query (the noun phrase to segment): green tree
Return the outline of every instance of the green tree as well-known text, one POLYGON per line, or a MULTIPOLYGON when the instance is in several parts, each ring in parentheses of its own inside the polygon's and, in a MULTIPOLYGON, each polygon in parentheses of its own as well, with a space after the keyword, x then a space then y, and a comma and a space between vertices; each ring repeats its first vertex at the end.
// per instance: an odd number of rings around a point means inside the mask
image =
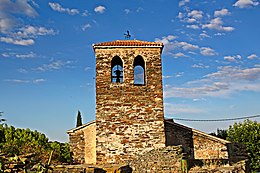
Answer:
POLYGON ((48 138, 43 134, 37 131, 32 131, 29 129, 24 129, 16 128, 12 126, 6 126, 8 125, 2 126, 0 124, 0 130, 2 129, 3 133, 4 141, 0 141, 0 153, 2 153, 8 156, 22 155, 32 153, 36 154, 35 155, 34 159, 35 161, 39 161, 45 164, 48 160, 50 152, 54 151, 53 153, 54 157, 53 162, 58 164, 65 163, 70 163, 71 161, 70 153, 69 148, 69 144, 65 143, 54 142, 50 142, 48 138))
POLYGON ((219 129, 217 129, 217 133, 214 132, 209 134, 212 135, 222 139, 226 140, 227 136, 227 130, 219 129))
POLYGON ((3 112, 0 112, 0 119, 0 124, 1 124, 5 121, 7 120, 3 118, 1 118, 3 116, 3 112))
MULTIPOLYGON (((4 126, 3 122, 6 121, 5 119, 1 118, 3 116, 3 112, 0 112, 0 143, 4 142, 5 138, 4 137, 4 126)), ((0 148, 1 150, 1 146, 0 144, 0 148)))
POLYGON ((246 147, 248 154, 250 162, 250 168, 256 171, 260 171, 260 123, 259 123, 256 121, 245 120, 242 124, 242 122, 236 123, 232 126, 229 127, 227 134, 227 140, 234 142, 238 142, 244 144, 246 147))
POLYGON ((77 119, 76 127, 78 127, 82 125, 82 121, 81 112, 79 111, 78 110, 77 119))

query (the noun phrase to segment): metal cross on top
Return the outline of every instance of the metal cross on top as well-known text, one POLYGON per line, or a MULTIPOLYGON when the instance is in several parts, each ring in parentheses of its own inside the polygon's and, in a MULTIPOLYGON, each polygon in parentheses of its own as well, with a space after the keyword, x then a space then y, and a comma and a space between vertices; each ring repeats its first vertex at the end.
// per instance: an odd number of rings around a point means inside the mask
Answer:
POLYGON ((123 35, 125 35, 125 39, 130 39, 131 37, 129 30, 127 30, 125 34, 123 35))

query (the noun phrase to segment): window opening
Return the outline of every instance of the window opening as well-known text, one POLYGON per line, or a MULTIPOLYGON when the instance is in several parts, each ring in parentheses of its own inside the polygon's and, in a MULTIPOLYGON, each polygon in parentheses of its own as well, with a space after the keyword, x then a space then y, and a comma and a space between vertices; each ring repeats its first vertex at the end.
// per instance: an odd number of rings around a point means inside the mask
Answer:
POLYGON ((120 58, 117 56, 113 58, 111 64, 111 82, 114 83, 122 83, 123 81, 123 63, 121 59, 122 58, 120 58))
POLYGON ((145 64, 143 58, 141 56, 137 56, 134 61, 134 85, 145 85, 145 64))

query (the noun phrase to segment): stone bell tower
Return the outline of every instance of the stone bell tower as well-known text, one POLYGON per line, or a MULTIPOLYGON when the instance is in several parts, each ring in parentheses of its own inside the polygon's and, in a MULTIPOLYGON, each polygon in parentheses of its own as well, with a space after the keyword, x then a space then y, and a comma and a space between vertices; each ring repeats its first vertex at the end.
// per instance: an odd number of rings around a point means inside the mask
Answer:
POLYGON ((163 43, 134 40, 118 40, 116 41, 93 44, 96 58, 96 149, 97 163, 117 163, 127 161, 144 152, 156 148, 165 147, 165 141, 164 122, 163 101, 162 78, 161 55, 163 47, 163 43))

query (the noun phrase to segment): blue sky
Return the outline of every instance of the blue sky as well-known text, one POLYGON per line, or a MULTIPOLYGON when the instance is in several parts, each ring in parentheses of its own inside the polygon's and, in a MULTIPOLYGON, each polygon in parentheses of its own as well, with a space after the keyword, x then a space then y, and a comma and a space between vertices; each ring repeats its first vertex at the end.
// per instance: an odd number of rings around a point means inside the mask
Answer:
MULTIPOLYGON (((51 140, 68 141, 65 131, 75 126, 76 114, 79 109, 83 116, 83 122, 87 122, 95 119, 95 59, 92 44, 102 42, 124 39, 124 33, 129 29, 133 39, 163 42, 165 46, 162 56, 164 95, 165 116, 169 118, 210 119, 231 118, 260 114, 260 22, 260 2, 256 0, 235 0, 229 1, 217 0, 213 1, 201 0, 183 0, 179 1, 165 0, 133 0, 129 1, 111 0, 88 1, 84 0, 0 0, 0 111, 3 111, 8 124, 23 128, 29 128, 45 133, 51 140)), ((226 128, 235 121, 221 122, 186 122, 176 121, 202 131, 211 132, 219 128, 226 128)))

